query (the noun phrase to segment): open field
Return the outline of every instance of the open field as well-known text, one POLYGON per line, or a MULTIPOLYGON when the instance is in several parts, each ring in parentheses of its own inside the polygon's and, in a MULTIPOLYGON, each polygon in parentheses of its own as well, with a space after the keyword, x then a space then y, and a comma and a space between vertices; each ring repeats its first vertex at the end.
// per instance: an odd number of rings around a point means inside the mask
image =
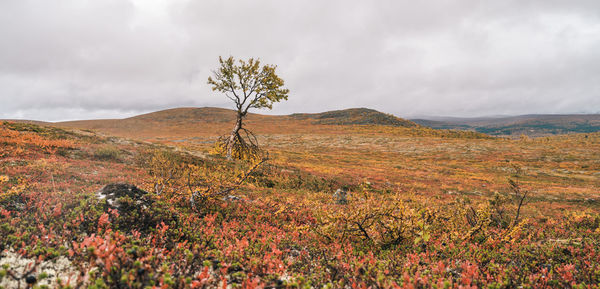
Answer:
MULTIPOLYGON (((490 195, 494 192, 507 190, 507 178, 513 165, 518 165, 524 172, 523 186, 540 199, 552 200, 556 199, 565 202, 592 201, 600 198, 600 145, 598 133, 521 139, 494 138, 475 133, 432 130, 427 128, 410 128, 389 126, 337 125, 322 125, 312 123, 303 118, 301 120, 256 114, 249 117, 247 124, 256 134, 260 143, 271 153, 272 163, 291 167, 329 178, 342 177, 351 182, 360 182, 366 179, 374 183, 391 185, 402 191, 426 191, 433 194, 454 193, 461 194, 490 195)), ((230 110, 215 110, 192 123, 184 124, 191 117, 184 113, 163 111, 165 115, 155 114, 124 120, 80 122, 60 124, 75 127, 91 129, 104 133, 185 148, 198 154, 208 155, 216 138, 229 131, 234 118, 230 110), (180 119, 173 118, 172 113, 177 114, 180 119)))
POLYGON ((0 206, 0 242, 5 253, 15 259, 1 273, 3 286, 25 285, 25 274, 41 279, 46 263, 63 264, 42 281, 57 287, 56 275, 66 284, 95 288, 213 288, 217 287, 238 288, 429 288, 599 287, 600 278, 600 133, 517 139, 492 138, 478 133, 434 130, 380 117, 396 125, 356 125, 358 118, 343 126, 331 120, 315 122, 314 118, 252 115, 246 121, 270 156, 269 162, 255 168, 255 163, 231 162, 211 153, 215 139, 231 130, 233 116, 226 110, 201 111, 186 109, 156 113, 123 120, 99 120, 52 124, 65 129, 18 123, 4 123, 0 128, 0 206), (117 208, 94 195, 105 185, 118 182, 133 184, 149 193, 138 199, 133 195, 117 200, 117 208), (343 203, 332 194, 340 187, 349 190, 343 203), (518 198, 526 194, 522 208, 518 198))

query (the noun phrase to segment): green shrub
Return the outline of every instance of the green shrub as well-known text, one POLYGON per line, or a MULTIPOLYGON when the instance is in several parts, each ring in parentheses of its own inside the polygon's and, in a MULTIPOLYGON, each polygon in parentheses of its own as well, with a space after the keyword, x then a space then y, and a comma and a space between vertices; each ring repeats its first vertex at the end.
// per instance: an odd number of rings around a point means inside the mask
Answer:
POLYGON ((98 148, 94 153, 94 157, 99 160, 109 161, 110 160, 119 161, 121 158, 121 153, 119 149, 113 146, 103 146, 105 147, 98 148))

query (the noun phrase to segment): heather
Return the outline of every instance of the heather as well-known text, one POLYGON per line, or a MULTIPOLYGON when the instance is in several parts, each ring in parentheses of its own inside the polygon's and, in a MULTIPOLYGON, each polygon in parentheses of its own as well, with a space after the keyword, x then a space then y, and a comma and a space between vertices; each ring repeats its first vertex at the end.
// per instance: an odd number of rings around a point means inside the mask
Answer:
POLYGON ((346 127, 348 134, 264 135, 258 138, 269 152, 269 160, 229 160, 211 153, 209 146, 192 142, 142 141, 102 136, 93 132, 7 122, 0 125, 0 244, 3 256, 0 284, 7 288, 45 288, 438 288, 597 288, 600 284, 600 215, 598 195, 598 134, 562 136, 553 138, 511 140, 490 138, 464 133, 383 127, 346 127), (129 184, 139 189, 136 194, 117 196, 109 202, 98 195, 108 184, 129 184), (348 193, 341 199, 333 193, 339 189, 348 193), (451 148, 441 153, 439 147, 451 148))

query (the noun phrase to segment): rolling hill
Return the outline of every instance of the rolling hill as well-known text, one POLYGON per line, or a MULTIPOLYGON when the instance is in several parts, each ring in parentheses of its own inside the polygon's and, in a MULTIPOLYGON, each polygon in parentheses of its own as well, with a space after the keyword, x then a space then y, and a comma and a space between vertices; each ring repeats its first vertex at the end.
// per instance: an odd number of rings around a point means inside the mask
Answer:
MULTIPOLYGON (((236 117, 235 111, 221 108, 205 107, 203 108, 174 108, 140 115, 123 119, 110 119, 71 121, 56 123, 56 125, 63 127, 94 130, 108 134, 120 136, 125 136, 144 139, 159 136, 187 136, 191 134, 203 136, 219 135, 229 131, 236 117)), ((375 125, 405 128, 419 128, 416 123, 370 109, 359 108, 311 114, 273 115, 265 115, 253 113, 249 113, 244 121, 244 125, 251 128, 256 133, 262 134, 293 133, 317 133, 321 131, 331 131, 331 126, 345 126, 349 128, 354 125, 375 125)))

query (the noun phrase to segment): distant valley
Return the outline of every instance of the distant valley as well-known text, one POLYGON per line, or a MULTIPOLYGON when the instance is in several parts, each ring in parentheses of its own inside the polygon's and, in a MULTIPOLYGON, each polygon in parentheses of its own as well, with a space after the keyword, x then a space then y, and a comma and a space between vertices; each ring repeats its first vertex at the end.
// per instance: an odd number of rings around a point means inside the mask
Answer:
POLYGON ((445 129, 470 130, 496 136, 510 136, 514 137, 522 135, 533 136, 543 136, 574 133, 590 133, 600 131, 600 114, 567 114, 563 115, 527 115, 504 117, 456 118, 458 117, 434 117, 415 119, 410 119, 415 123, 437 129, 445 129))

